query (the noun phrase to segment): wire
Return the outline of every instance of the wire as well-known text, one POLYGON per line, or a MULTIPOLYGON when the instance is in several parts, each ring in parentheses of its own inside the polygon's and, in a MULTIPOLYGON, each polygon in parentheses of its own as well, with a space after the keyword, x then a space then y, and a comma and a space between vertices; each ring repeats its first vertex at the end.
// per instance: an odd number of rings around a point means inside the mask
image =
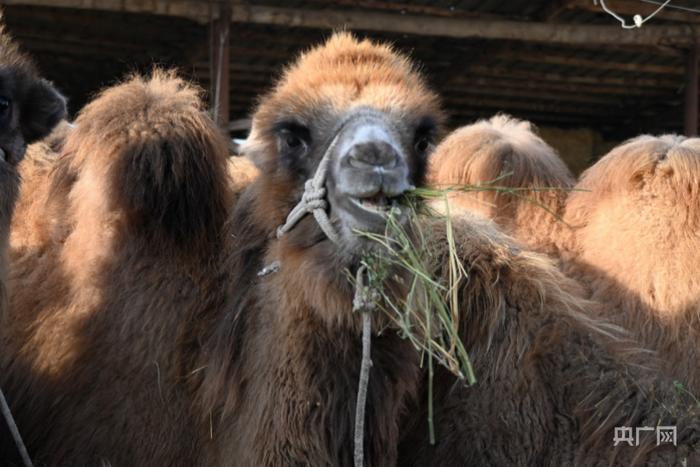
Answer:
MULTIPOLYGON (((667 8, 672 8, 676 9, 693 13, 700 14, 700 9, 695 9, 678 5, 669 4, 668 3, 667 8)), ((662 5, 662 3, 658 1, 654 0, 639 0, 639 1, 650 4, 658 5, 662 5)))
POLYGON ((611 15, 620 22, 623 29, 628 29, 641 28, 643 24, 649 20, 662 10, 665 7, 670 4, 671 0, 667 0, 662 4, 653 12, 645 18, 638 14, 633 16, 633 20, 634 24, 630 25, 627 24, 625 19, 620 16, 613 11, 609 9, 605 3, 605 0, 597 0, 600 4, 604 11, 611 15))

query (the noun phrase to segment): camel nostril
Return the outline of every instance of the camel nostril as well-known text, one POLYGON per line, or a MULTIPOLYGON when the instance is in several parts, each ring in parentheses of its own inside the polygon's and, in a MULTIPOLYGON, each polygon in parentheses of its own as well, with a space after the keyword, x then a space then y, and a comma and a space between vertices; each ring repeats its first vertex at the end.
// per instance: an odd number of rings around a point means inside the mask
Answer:
POLYGON ((347 152, 346 157, 349 165, 355 168, 366 169, 373 169, 377 168, 388 169, 392 169, 397 167, 401 157, 392 145, 382 141, 372 141, 355 144, 347 152))

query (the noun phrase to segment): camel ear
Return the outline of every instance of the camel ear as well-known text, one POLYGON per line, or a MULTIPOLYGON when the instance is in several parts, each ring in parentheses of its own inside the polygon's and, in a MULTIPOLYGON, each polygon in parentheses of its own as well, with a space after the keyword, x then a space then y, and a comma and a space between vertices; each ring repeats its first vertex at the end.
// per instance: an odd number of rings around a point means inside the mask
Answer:
POLYGON ((22 105, 21 116, 22 132, 28 145, 48 135, 59 122, 66 117, 67 111, 66 104, 66 100, 54 87, 51 83, 43 79, 39 79, 33 83, 28 90, 22 105))

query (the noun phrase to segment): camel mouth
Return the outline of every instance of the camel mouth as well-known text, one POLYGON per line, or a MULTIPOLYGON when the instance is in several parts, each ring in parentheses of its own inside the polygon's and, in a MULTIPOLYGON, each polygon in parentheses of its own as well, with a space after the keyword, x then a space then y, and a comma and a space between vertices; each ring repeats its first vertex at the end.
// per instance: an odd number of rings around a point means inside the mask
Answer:
POLYGON ((400 197, 392 197, 381 194, 377 194, 369 197, 358 198, 354 197, 349 198, 351 203, 352 203, 358 208, 367 213, 383 217, 387 217, 392 210, 399 208, 400 202, 400 197))
POLYGON ((352 233, 352 237, 356 237, 357 232, 384 232, 391 218, 402 225, 407 220, 409 211, 406 206, 403 194, 395 195, 381 191, 368 196, 350 195, 341 196, 338 202, 331 205, 336 207, 336 216, 340 223, 348 233, 352 233))

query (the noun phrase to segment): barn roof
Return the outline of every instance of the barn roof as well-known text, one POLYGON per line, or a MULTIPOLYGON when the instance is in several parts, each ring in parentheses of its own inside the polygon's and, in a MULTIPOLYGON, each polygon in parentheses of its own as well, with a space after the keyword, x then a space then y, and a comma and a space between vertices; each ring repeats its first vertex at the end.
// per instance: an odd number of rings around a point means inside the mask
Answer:
MULTIPOLYGON (((619 139, 643 132, 683 132, 685 93, 689 91, 687 109, 697 109, 697 94, 691 94, 698 75, 688 75, 700 25, 700 14, 680 8, 699 8, 697 1, 675 0, 640 29, 627 30, 591 0, 406 0, 402 1, 336 0, 290 0, 234 1, 228 6, 213 0, 1 0, 9 30, 35 56, 44 74, 58 84, 70 98, 72 110, 77 110, 96 90, 117 80, 130 71, 148 69, 154 63, 177 67, 207 88, 226 79, 226 71, 216 71, 219 62, 228 70, 228 104, 232 130, 242 129, 258 95, 270 87, 283 66, 299 52, 327 36, 332 29, 346 27, 362 35, 392 41, 421 63, 435 88, 441 93, 454 126, 502 111, 548 126, 594 128, 611 138, 619 139), (220 53, 217 45, 228 27, 228 46, 220 53), (222 15, 231 21, 217 20, 222 15)), ((607 5, 630 22, 632 14, 650 15, 658 6, 654 0, 607 0, 607 5)))

